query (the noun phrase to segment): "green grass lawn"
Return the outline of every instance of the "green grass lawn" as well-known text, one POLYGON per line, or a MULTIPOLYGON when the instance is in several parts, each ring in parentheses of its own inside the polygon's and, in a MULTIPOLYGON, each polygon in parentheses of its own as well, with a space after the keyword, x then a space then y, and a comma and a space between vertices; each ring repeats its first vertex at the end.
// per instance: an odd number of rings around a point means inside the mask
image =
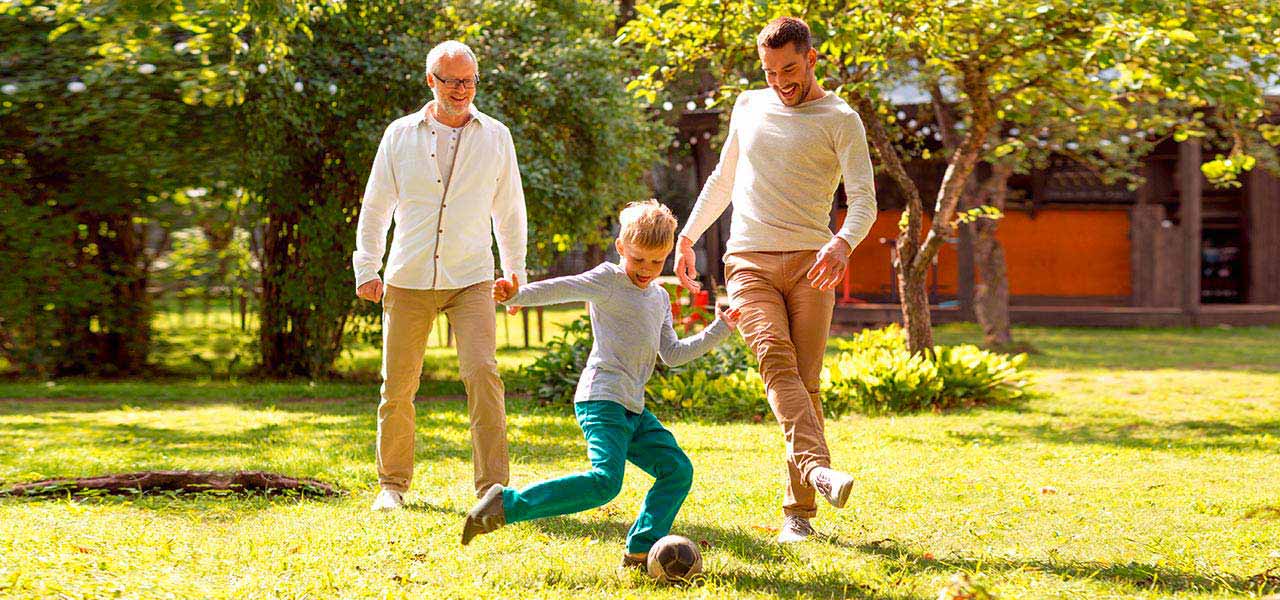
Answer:
MULTIPOLYGON (((203 380, 207 383, 245 377, 253 367, 257 317, 250 313, 244 321, 223 302, 215 302, 209 312, 205 313, 190 306, 183 308, 171 302, 157 307, 153 322, 153 345, 150 356, 157 369, 183 381, 203 380), (240 359, 231 365, 233 358, 238 355, 240 359)), ((580 304, 544 308, 541 332, 535 310, 529 309, 527 330, 522 314, 508 315, 504 310, 496 313, 497 338, 499 367, 504 373, 513 375, 519 368, 535 359, 546 342, 558 335, 562 327, 586 313, 580 304), (527 331, 528 347, 524 344, 527 331)), ((456 377, 456 352, 447 339, 448 318, 442 313, 433 325, 425 357, 423 377, 428 383, 422 394, 462 394, 465 390, 456 377)), ((342 379, 349 383, 378 381, 381 355, 380 343, 363 341, 351 334, 334 366, 342 379)), ((314 397, 314 390, 303 390, 300 396, 314 397)), ((142 391, 147 396, 155 393, 142 391)))
MULTIPOLYGON (((965 571, 1003 598, 1239 598, 1280 591, 1280 328, 1176 330, 1027 329, 1015 333, 1042 351, 1029 360, 1040 394, 1021 405, 944 414, 846 418, 827 424, 834 459, 860 481, 848 509, 823 511, 815 522, 825 539, 783 548, 770 543, 779 520, 782 443, 775 424, 668 423, 696 465, 695 485, 674 530, 705 543, 706 582, 694 588, 670 588, 616 568, 625 531, 651 479, 631 468, 619 499, 583 514, 516 525, 459 547, 462 514, 472 503, 466 409, 459 399, 423 399, 418 406, 418 457, 411 511, 372 515, 375 381, 289 382, 184 379, 158 382, 8 382, 0 387, 0 482, 150 469, 264 469, 331 481, 348 492, 336 500, 181 498, 0 500, 0 597, 288 598, 843 597, 932 599, 952 574, 965 571)), ((513 485, 582 469, 586 460, 580 432, 564 407, 540 407, 516 398, 508 406, 513 485)), ((421 394, 456 394, 448 351, 440 349, 421 394)), ((940 344, 979 338, 973 326, 939 327, 940 344)), ((534 354, 512 349, 502 359, 504 373, 513 379, 534 354)))

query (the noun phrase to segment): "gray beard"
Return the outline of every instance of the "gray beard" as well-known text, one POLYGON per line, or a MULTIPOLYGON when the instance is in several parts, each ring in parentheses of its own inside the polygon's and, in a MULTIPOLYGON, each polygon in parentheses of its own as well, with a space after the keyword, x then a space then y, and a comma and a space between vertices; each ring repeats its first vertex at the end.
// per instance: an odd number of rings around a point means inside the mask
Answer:
POLYGON ((444 116, 459 116, 467 113, 467 105, 456 109, 447 101, 437 97, 436 100, 436 110, 444 116))

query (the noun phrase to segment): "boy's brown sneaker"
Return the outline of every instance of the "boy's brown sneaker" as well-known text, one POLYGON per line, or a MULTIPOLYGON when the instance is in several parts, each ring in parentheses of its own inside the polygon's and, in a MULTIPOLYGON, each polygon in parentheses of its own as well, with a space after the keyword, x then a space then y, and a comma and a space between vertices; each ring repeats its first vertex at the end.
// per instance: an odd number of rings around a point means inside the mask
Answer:
POLYGON ((847 502, 851 492, 854 479, 848 474, 825 467, 816 467, 810 473, 809 479, 811 484, 834 508, 843 508, 847 502))
POLYGON ((467 514, 462 535, 461 544, 466 545, 477 535, 492 532, 505 525, 505 512, 503 504, 503 485, 495 484, 488 489, 477 503, 467 514))
POLYGON ((621 564, 621 568, 626 569, 631 568, 643 571, 647 570, 647 553, 637 554, 624 553, 621 564))

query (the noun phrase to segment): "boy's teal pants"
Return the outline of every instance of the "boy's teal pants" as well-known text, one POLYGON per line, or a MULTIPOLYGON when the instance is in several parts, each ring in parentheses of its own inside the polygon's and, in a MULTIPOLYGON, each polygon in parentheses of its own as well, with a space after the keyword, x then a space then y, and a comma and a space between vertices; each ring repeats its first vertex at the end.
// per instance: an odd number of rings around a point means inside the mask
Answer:
POLYGON ((667 534, 691 486, 693 472, 691 463, 672 435, 647 408, 640 414, 630 413, 620 404, 610 401, 590 401, 575 403, 575 413, 586 438, 591 470, 537 483, 518 491, 512 488, 503 489, 503 499, 506 523, 510 523, 578 512, 603 505, 615 497, 621 490, 625 465, 627 460, 657 479, 644 500, 639 515, 627 536, 627 551, 631 553, 647 552, 656 541, 667 534))

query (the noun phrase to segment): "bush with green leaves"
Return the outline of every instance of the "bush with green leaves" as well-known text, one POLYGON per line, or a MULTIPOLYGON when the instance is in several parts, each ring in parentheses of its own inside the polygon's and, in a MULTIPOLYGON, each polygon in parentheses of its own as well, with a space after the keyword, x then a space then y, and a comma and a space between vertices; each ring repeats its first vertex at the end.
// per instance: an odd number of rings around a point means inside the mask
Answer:
POLYGON ((747 366, 738 371, 720 374, 697 368, 698 364, 719 361, 723 354, 732 353, 731 347, 741 344, 725 345, 688 364, 694 367, 680 370, 671 369, 655 373, 646 386, 646 405, 664 418, 691 418, 723 421, 749 418, 759 420, 770 411, 763 394, 763 383, 757 370, 752 366, 747 366))
POLYGON ((524 384, 533 398, 545 404, 572 403, 580 374, 585 367, 592 344, 592 335, 589 317, 584 315, 564 327, 561 333, 546 343, 544 354, 523 370, 524 384))
MULTIPOLYGON (((750 352, 736 335, 731 341, 723 344, 693 361, 674 367, 659 362, 646 388, 646 404, 665 417, 694 417, 720 420, 762 416, 770 411, 763 399, 762 384, 750 352)), ((583 316, 567 326, 559 336, 549 341, 542 356, 524 370, 525 384, 534 398, 544 403, 572 403, 578 380, 587 360, 593 342, 589 317, 583 316)))
POLYGON ((715 420, 725 420, 764 417, 770 410, 763 396, 763 383, 756 367, 755 358, 736 333, 730 340, 688 363, 673 367, 659 363, 654 375, 646 385, 646 403, 665 417, 695 418, 715 420))
MULTIPOLYGON (((824 411, 832 419, 850 413, 876 414, 942 410, 1015 401, 1026 396, 1030 379, 1022 368, 1027 355, 1010 356, 969 345, 935 347, 931 353, 913 355, 907 350, 905 332, 895 324, 881 329, 865 330, 849 340, 836 340, 840 353, 826 360, 821 383, 824 411)), ((754 357, 740 337, 736 337, 691 362, 671 368, 659 362, 645 390, 646 405, 664 418, 689 418, 713 420, 762 419, 771 413, 754 357)), ((546 352, 524 371, 533 397, 545 403, 571 404, 577 383, 592 345, 589 317, 584 316, 568 326, 560 336, 548 343, 546 352)))
POLYGON ((851 412, 875 414, 911 412, 923 410, 939 411, 953 408, 1014 401, 1026 395, 1029 382, 1027 374, 1022 369, 1026 354, 1011 356, 986 350, 969 344, 950 347, 935 346, 931 353, 913 354, 908 351, 904 331, 895 324, 882 329, 864 331, 847 341, 836 341, 840 352, 828 360, 823 372, 821 388, 826 412, 832 417, 851 412))

